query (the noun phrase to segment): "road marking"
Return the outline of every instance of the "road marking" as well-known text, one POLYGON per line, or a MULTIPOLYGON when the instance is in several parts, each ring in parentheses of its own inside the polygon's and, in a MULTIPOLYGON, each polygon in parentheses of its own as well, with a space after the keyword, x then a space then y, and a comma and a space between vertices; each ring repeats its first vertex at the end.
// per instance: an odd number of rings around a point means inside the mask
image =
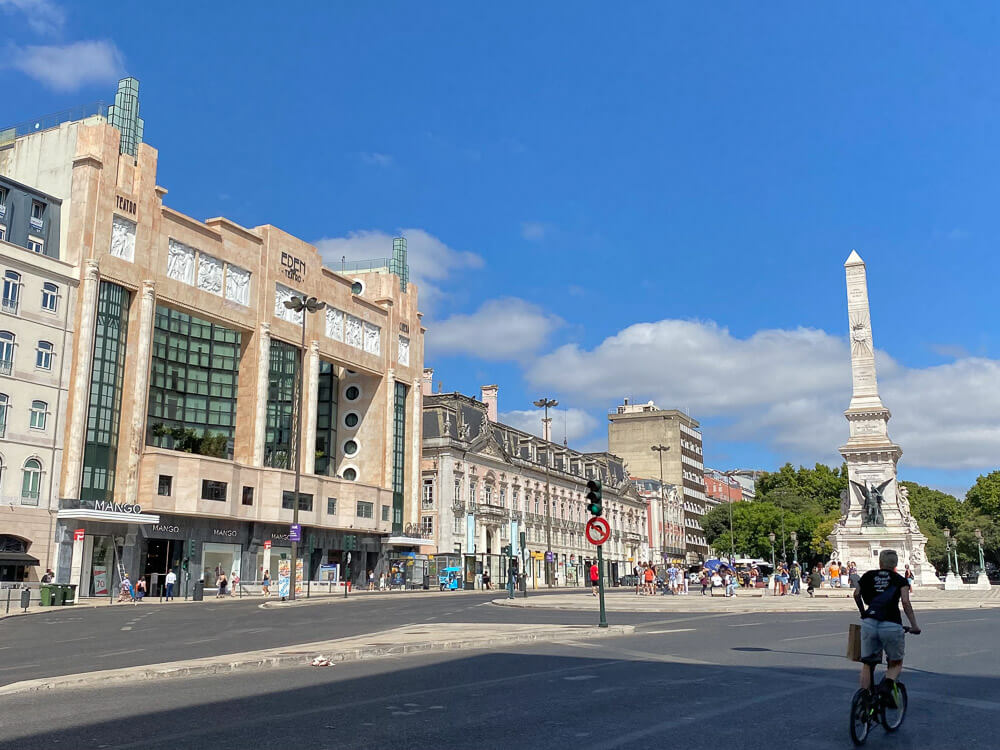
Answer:
POLYGON ((212 637, 214 638, 209 638, 185 642, 184 645, 193 645, 208 642, 219 640, 219 637, 212 637))
POLYGON ((567 676, 563 678, 566 681, 580 681, 585 680, 594 679, 598 676, 591 674, 587 674, 583 675, 579 675, 567 676))
POLYGON ((927 622, 924 624, 929 625, 961 623, 982 621, 986 621, 991 618, 984 618, 957 619, 941 621, 927 622))
POLYGON ((793 641, 817 638, 821 638, 846 635, 845 631, 837 631, 839 632, 794 637, 784 638, 780 641, 793 641))
POLYGON ((762 625, 768 624, 769 623, 757 622, 753 622, 749 623, 745 623, 733 624, 727 626, 729 627, 742 627, 762 625))
POLYGON ((70 643, 75 642, 92 639, 96 638, 96 636, 86 636, 88 637, 83 637, 59 641, 55 641, 54 644, 70 643))
POLYGON ((685 632, 693 632, 697 629, 691 628, 684 628, 680 629, 668 629, 648 631, 641 631, 641 634, 663 634, 685 632))
POLYGON ((980 650, 961 652, 954 655, 957 657, 964 657, 984 653, 992 652, 994 649, 980 649, 980 650))
POLYGON ((7 667, 0 668, 0 671, 5 671, 21 669, 25 669, 40 666, 37 664, 28 664, 26 665, 22 665, 7 667))
POLYGON ((124 650, 112 652, 96 655, 95 659, 96 658, 103 658, 116 655, 120 655, 124 654, 142 652, 147 649, 141 648, 136 649, 124 650))
POLYGON ((757 695, 746 700, 734 703, 730 702, 723 707, 714 704, 711 709, 682 717, 665 721, 615 737, 607 741, 587 746, 586 750, 612 750, 619 747, 635 745, 637 740, 650 736, 681 725, 693 723, 729 714, 762 703, 774 701, 780 698, 801 692, 801 686, 795 687, 764 695, 757 695))
POLYGON ((123 626, 123 627, 119 629, 122 631, 130 631, 132 630, 132 626, 123 626))

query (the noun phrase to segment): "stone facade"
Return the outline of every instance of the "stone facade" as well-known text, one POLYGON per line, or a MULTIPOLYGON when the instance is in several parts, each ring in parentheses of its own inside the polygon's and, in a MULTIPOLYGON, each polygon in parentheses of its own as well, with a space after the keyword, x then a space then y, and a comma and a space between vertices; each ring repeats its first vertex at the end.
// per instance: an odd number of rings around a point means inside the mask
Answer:
POLYGON ((894 549, 898 552, 900 568, 909 563, 918 584, 937 586, 939 582, 924 553, 926 541, 910 511, 906 490, 897 480, 897 464, 903 452, 888 436, 887 424, 892 415, 880 400, 877 383, 874 346, 867 288, 866 266, 858 254, 853 251, 845 263, 853 387, 851 403, 845 413, 850 429, 849 441, 839 449, 848 466, 850 485, 842 498, 841 517, 830 537, 834 559, 857 562, 862 569, 878 567, 878 553, 884 549, 894 549))
POLYGON ((603 480, 604 516, 611 524, 612 535, 603 553, 611 580, 630 573, 635 562, 645 559, 649 548, 646 504, 625 475, 621 459, 608 453, 581 453, 496 421, 497 387, 485 385, 481 401, 456 393, 429 394, 429 380, 425 382, 422 477, 424 492, 421 508, 421 527, 439 554, 468 554, 470 530, 474 552, 499 582, 505 573, 500 551, 522 532, 526 532, 528 587, 546 586, 546 565, 537 557, 550 548, 554 556, 550 568, 553 585, 583 585, 585 567, 596 558, 596 549, 584 537, 584 527, 589 518, 585 501, 587 479, 599 478, 603 480), (551 498, 551 510, 546 514, 546 495, 551 498))
MULTIPOLYGON (((138 144, 135 156, 121 153, 118 130, 99 117, 20 138, 0 160, 23 180, 36 165, 38 178, 74 209, 62 219, 63 248, 69 248, 81 294, 63 300, 76 346, 58 354, 65 367, 65 460, 50 470, 48 481, 63 504, 51 536, 61 548, 57 576, 81 581, 84 549, 71 538, 78 526, 90 538, 94 500, 140 507, 151 519, 160 513, 179 529, 187 518, 192 529, 208 518, 245 524, 240 576, 253 579, 260 573, 263 541, 253 528, 289 526, 293 511, 284 494, 293 489, 293 444, 275 450, 276 436, 294 433, 297 408, 275 417, 276 372, 282 356, 305 372, 301 492, 311 495, 311 506, 300 510, 299 521, 314 538, 340 547, 308 549, 307 567, 343 560, 344 535, 361 534, 369 555, 353 567, 356 576, 364 565, 376 565, 395 546, 410 548, 401 530, 419 519, 421 404, 420 384, 424 339, 415 286, 380 268, 343 275, 325 267, 315 247, 273 226, 242 227, 222 217, 200 221, 167 207, 156 179, 158 152, 148 144, 138 144), (215 366, 205 354, 178 350, 164 322, 171 315, 180 315, 185 329, 213 330, 236 340, 234 406, 227 415, 210 412, 190 423, 195 386, 171 363, 215 366), (92 384, 103 366, 121 380, 102 387, 118 401, 113 439, 101 446, 94 443, 92 384), (95 361, 95 344, 108 334, 107 290, 119 290, 121 361, 95 361), (329 310, 302 318, 279 304, 290 294, 316 296, 329 310), (317 419, 331 421, 335 443, 317 451, 317 419), (344 336, 328 325, 330 310, 346 321, 344 336), (154 386, 167 394, 164 404, 154 405, 149 396, 154 386), (93 468, 95 451, 110 457, 110 466, 93 468), (231 425, 216 432, 203 426, 209 422, 231 425), (404 351, 397 346, 400 331, 407 337, 404 351), (178 447, 186 439, 196 447, 178 447)), ((111 533, 132 575, 149 575, 147 552, 133 522, 118 516, 93 526, 93 534, 111 533)), ((160 573, 188 557, 176 544, 160 573)), ((204 384, 205 402, 217 394, 215 381, 204 384)))
POLYGON ((710 503, 704 492, 703 444, 698 422, 682 411, 658 409, 652 402, 644 404, 632 404, 626 399, 624 404, 617 407, 609 416, 608 439, 609 451, 623 459, 629 474, 634 477, 660 479, 662 458, 662 479, 665 484, 672 484, 680 489, 685 516, 686 539, 685 545, 688 562, 694 564, 707 558, 709 549, 701 524, 701 517, 706 513, 710 503), (670 450, 661 453, 650 449, 655 445, 666 445, 670 450))

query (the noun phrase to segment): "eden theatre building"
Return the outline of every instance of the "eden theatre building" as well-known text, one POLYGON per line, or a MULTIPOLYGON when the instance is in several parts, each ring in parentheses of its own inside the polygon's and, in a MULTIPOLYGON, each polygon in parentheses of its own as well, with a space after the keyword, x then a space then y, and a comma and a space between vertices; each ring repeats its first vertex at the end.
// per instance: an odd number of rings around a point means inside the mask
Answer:
POLYGON ((296 463, 301 471, 300 557, 311 581, 331 570, 343 571, 350 551, 352 579, 385 568, 390 557, 420 550, 416 501, 420 479, 421 390, 424 338, 415 285, 408 283, 405 239, 395 240, 382 259, 351 263, 352 272, 325 268, 317 248, 271 225, 244 228, 225 218, 194 219, 166 206, 167 190, 156 183, 158 151, 142 141, 137 82, 126 78, 110 111, 19 138, 6 162, 22 181, 41 188, 62 186, 63 259, 73 264, 76 281, 72 316, 61 463, 51 537, 57 580, 79 584, 81 596, 105 596, 115 587, 119 562, 132 577, 183 571, 213 587, 218 573, 258 581, 266 568, 276 581, 280 559, 289 557, 296 463), (317 312, 295 312, 283 302, 304 294, 327 304, 317 312), (18 147, 25 157, 42 152, 45 159, 18 163, 18 147), (302 374, 304 407, 299 415, 297 382, 302 374), (296 439, 301 420, 301 451, 296 439))

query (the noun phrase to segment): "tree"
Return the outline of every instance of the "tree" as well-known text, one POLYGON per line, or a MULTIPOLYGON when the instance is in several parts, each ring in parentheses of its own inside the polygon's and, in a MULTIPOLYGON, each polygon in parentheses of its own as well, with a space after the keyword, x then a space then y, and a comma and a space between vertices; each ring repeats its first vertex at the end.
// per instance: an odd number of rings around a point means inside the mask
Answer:
POLYGON ((735 543, 731 542, 729 523, 729 505, 720 505, 704 516, 701 521, 707 540, 711 546, 726 557, 733 547, 737 557, 745 556, 771 560, 771 545, 768 534, 774 533, 776 537, 774 547, 776 561, 780 560, 784 548, 787 561, 791 561, 794 548, 791 539, 791 532, 795 530, 800 541, 799 548, 800 559, 805 558, 810 551, 810 541, 821 518, 790 512, 771 502, 737 502, 732 505, 735 543))
POLYGON ((795 470, 788 462, 776 472, 766 473, 759 477, 756 487, 758 500, 769 500, 795 512, 825 514, 839 510, 841 492, 848 488, 848 474, 846 464, 837 469, 817 463, 812 470, 801 466, 795 470))
POLYGON ((979 512, 994 518, 1000 517, 1000 469, 984 476, 979 476, 973 486, 967 491, 965 501, 972 508, 979 512))

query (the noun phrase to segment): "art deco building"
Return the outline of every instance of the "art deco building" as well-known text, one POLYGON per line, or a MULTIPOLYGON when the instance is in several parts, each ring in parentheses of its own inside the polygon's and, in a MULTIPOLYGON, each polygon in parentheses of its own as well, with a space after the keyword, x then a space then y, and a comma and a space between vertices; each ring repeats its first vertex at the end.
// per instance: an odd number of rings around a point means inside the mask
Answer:
POLYGON ((624 472, 621 459, 609 453, 583 453, 497 421, 498 386, 483 386, 479 400, 457 393, 431 393, 432 371, 427 371, 424 380, 424 406, 421 520, 422 531, 434 544, 439 565, 460 565, 465 555, 474 554, 480 569, 490 570, 494 582, 502 582, 506 576, 502 547, 511 543, 518 552, 520 533, 525 532, 528 586, 545 587, 547 574, 554 586, 586 584, 585 570, 596 557, 596 548, 585 539, 584 526, 591 517, 586 509, 586 484, 589 479, 603 480, 604 515, 613 530, 603 552, 611 582, 629 573, 636 562, 645 559, 648 546, 646 505, 624 472), (544 559, 546 551, 553 554, 548 566, 544 559))
POLYGON ((301 468, 302 558, 310 579, 342 567, 351 551, 354 577, 384 566, 390 552, 410 550, 421 542, 404 534, 418 522, 420 469, 422 330, 415 286, 408 282, 405 239, 386 249, 387 259, 352 264, 350 273, 325 267, 315 247, 270 224, 247 229, 223 217, 197 220, 167 206, 167 189, 157 184, 158 151, 144 142, 135 80, 124 80, 110 112, 18 137, 0 160, 0 174, 9 174, 62 200, 62 257, 79 271, 61 286, 74 346, 55 352, 56 362, 65 363, 65 433, 52 435, 64 458, 43 468, 40 487, 59 486, 50 539, 57 547, 57 579, 79 583, 83 595, 101 595, 113 586, 119 559, 132 577, 188 568, 211 586, 220 571, 251 581, 289 555, 295 464, 301 468), (315 296, 328 306, 317 314, 296 313, 282 303, 296 295, 315 296), (297 380, 303 370, 302 450, 296 450, 297 380))

